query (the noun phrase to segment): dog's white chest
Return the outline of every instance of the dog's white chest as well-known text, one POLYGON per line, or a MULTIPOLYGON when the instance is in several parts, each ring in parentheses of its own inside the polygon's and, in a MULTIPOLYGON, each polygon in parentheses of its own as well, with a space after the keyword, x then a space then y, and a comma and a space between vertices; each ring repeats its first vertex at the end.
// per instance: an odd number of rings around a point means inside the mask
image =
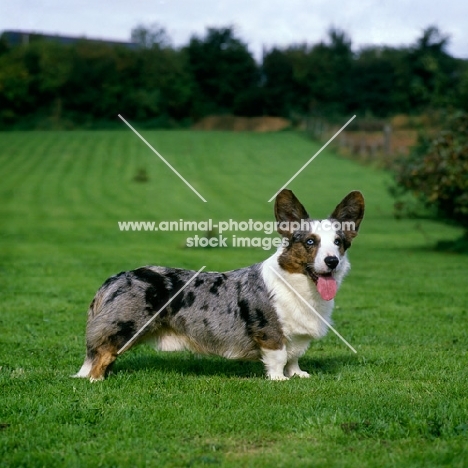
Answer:
POLYGON ((308 279, 305 275, 285 273, 278 265, 275 255, 263 263, 263 278, 268 288, 273 294, 272 302, 277 312, 286 338, 290 339, 296 336, 307 336, 313 338, 323 337, 327 332, 333 307, 334 301, 325 301, 321 299, 312 281, 308 279))

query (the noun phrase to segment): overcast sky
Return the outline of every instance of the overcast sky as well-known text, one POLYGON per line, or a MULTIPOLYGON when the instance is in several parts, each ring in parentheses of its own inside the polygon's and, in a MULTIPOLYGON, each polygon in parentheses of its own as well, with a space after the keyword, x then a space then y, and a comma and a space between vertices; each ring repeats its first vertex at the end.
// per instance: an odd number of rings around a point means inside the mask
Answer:
POLYGON ((315 43, 325 38, 327 29, 332 26, 345 30, 350 36, 355 50, 363 45, 372 44, 400 45, 414 43, 424 28, 430 25, 437 25, 443 33, 451 36, 449 52, 458 57, 468 58, 468 0, 462 0, 239 0, 20 0, 0 0, 0 31, 12 29, 119 40, 129 40, 131 29, 138 24, 158 23, 165 28, 175 46, 186 44, 193 33, 202 37, 207 27, 235 26, 237 35, 246 43, 257 58, 261 56, 262 46, 285 45, 304 42, 315 43))

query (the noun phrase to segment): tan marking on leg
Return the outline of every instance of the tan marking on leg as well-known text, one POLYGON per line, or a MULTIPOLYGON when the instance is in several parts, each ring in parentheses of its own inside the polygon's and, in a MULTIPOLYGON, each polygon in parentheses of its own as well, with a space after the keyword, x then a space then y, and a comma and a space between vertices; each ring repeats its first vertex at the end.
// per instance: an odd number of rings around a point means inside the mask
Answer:
POLYGON ((102 380, 105 378, 106 372, 109 366, 116 360, 117 356, 117 348, 109 346, 107 347, 103 347, 96 351, 97 354, 93 361, 92 367, 89 375, 92 382, 102 380))

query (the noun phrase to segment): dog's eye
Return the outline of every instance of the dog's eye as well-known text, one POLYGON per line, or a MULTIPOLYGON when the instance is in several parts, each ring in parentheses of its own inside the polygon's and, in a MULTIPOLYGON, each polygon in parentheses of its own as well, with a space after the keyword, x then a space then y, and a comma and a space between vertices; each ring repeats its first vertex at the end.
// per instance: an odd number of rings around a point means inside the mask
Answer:
POLYGON ((315 241, 313 239, 309 239, 306 241, 306 245, 311 246, 315 244, 315 241))
POLYGON ((341 239, 337 238, 338 239, 335 239, 334 243, 335 245, 340 246, 341 244, 341 239))

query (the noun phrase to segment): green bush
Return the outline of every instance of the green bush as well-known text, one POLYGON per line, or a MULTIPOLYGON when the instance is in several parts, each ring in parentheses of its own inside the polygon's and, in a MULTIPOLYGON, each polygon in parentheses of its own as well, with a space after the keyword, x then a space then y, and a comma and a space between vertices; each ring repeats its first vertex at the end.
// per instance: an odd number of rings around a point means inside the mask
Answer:
POLYGON ((395 206, 398 214, 408 210, 408 194, 412 194, 417 201, 430 210, 439 219, 452 222, 462 226, 468 234, 468 114, 464 112, 457 112, 450 115, 440 131, 432 137, 420 137, 418 145, 414 148, 409 157, 401 160, 397 163, 395 174, 396 185, 391 190, 397 200, 395 206))

